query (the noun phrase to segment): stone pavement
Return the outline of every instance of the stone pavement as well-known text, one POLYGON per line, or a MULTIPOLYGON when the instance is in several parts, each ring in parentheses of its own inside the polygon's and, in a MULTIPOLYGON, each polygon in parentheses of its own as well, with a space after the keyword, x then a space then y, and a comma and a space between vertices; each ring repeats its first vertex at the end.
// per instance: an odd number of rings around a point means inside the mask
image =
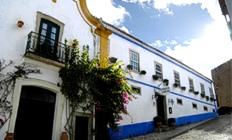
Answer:
POLYGON ((125 139, 123 140, 168 140, 181 134, 198 126, 211 120, 211 119, 203 121, 196 123, 190 124, 177 127, 173 130, 162 132, 155 132, 148 134, 136 137, 125 139))

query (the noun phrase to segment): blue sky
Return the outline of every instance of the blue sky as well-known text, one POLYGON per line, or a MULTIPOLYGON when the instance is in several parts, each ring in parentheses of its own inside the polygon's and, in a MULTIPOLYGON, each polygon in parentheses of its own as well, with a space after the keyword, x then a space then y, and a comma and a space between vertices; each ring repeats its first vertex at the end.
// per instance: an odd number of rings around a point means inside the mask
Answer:
POLYGON ((211 69, 212 69, 232 58, 231 51, 232 53, 232 43, 229 37, 229 33, 227 29, 226 22, 222 14, 217 0, 87 0, 87 4, 91 13, 96 16, 126 32, 169 55, 181 61, 208 77, 211 78, 211 69))

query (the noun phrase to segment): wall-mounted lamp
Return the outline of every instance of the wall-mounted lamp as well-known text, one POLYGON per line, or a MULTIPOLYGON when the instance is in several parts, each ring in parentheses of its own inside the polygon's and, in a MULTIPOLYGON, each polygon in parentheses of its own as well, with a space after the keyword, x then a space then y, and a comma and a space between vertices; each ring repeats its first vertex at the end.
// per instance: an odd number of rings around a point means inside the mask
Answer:
POLYGON ((19 28, 23 28, 21 27, 25 24, 24 23, 22 20, 19 20, 17 24, 19 28))
POLYGON ((168 104, 169 102, 172 106, 174 104, 174 100, 172 99, 168 99, 168 104))

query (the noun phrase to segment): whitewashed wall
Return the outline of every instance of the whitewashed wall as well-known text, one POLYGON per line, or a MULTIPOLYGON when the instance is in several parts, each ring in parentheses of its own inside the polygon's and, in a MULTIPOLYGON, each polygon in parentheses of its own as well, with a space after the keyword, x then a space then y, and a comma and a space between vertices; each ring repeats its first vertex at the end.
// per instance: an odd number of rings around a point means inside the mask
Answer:
POLYGON ((25 0, 0 0, 0 43, 1 41, 0 50, 0 59, 5 59, 8 63, 11 59, 14 63, 14 65, 25 63, 34 66, 41 70, 41 74, 33 74, 29 75, 29 79, 22 79, 16 82, 16 88, 13 93, 18 97, 14 97, 13 104, 13 110, 14 110, 9 128, 5 128, 0 130, 1 135, 0 140, 4 138, 6 130, 14 133, 14 128, 18 104, 19 104, 19 97, 22 85, 30 85, 37 86, 51 90, 57 94, 57 98, 55 110, 55 115, 54 120, 56 121, 53 126, 56 126, 53 131, 53 139, 55 140, 59 139, 61 133, 64 129, 63 127, 66 120, 64 104, 64 98, 61 94, 58 87, 56 86, 60 79, 58 75, 59 67, 51 65, 45 63, 32 60, 23 56, 25 52, 26 48, 27 36, 30 32, 36 30, 37 18, 37 13, 39 12, 45 15, 53 18, 64 24, 63 36, 62 34, 59 41, 63 43, 66 38, 68 41, 68 45, 70 45, 74 39, 78 40, 81 48, 84 45, 90 45, 90 57, 93 58, 94 52, 94 42, 93 35, 91 31, 91 27, 83 20, 78 10, 79 3, 76 4, 73 0, 58 0, 57 3, 53 3, 52 0, 37 0, 33 1, 25 0), (20 29, 17 25, 18 20, 22 20, 24 22, 24 26, 20 29))
POLYGON ((156 101, 154 106, 153 104, 152 95, 154 95, 154 88, 144 85, 146 84, 157 87, 161 82, 159 81, 154 81, 151 76, 155 74, 154 63, 155 62, 162 64, 163 70, 163 78, 169 80, 169 86, 171 91, 172 92, 166 96, 166 110, 167 118, 186 116, 190 116, 192 115, 206 113, 203 109, 203 105, 208 107, 208 112, 212 112, 213 106, 205 104, 186 98, 172 94, 171 93, 174 93, 195 99, 201 101, 206 102, 213 105, 214 103, 201 98, 200 94, 201 92, 200 83, 204 84, 205 88, 205 94, 210 97, 209 87, 213 88, 212 87, 211 81, 203 76, 202 76, 195 71, 187 67, 181 63, 173 59, 154 49, 150 48, 145 45, 141 45, 141 42, 137 42, 129 37, 127 37, 113 28, 111 28, 114 32, 110 37, 110 56, 118 58, 118 61, 123 60, 125 70, 127 69, 126 67, 130 62, 129 50, 132 50, 139 53, 140 66, 140 70, 144 70, 147 72, 146 75, 140 75, 139 73, 133 72, 131 73, 133 77, 132 79, 143 83, 143 84, 138 83, 134 82, 130 82, 130 84, 136 86, 141 87, 141 95, 134 95, 138 98, 128 104, 128 111, 131 116, 124 116, 124 118, 121 122, 122 125, 134 123, 147 122, 152 121, 157 114, 157 110, 156 101), (183 91, 179 88, 173 88, 174 80, 174 71, 179 72, 181 85, 186 87, 186 91, 183 91), (199 92, 198 96, 189 92, 189 82, 188 78, 193 79, 194 85, 194 90, 199 92), (177 105, 177 98, 182 99, 183 105, 177 105), (198 109, 193 109, 191 104, 196 102, 198 109), (168 102, 168 99, 173 99, 174 103, 173 105, 168 102), (172 107, 172 114, 169 114, 168 109, 170 107, 172 107), (147 50, 153 51, 151 52, 147 50), (146 49, 142 48, 145 47, 146 49))

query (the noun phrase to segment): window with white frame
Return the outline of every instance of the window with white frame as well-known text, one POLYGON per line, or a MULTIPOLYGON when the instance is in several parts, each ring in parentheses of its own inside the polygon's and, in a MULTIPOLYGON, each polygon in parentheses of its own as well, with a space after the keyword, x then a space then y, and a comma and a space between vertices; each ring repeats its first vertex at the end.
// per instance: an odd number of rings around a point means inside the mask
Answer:
POLYGON ((155 62, 155 75, 159 77, 160 80, 163 80, 162 68, 162 64, 155 62))
POLYGON ((179 72, 174 71, 174 81, 179 87, 180 85, 180 77, 179 72))
POLYGON ((213 98, 214 98, 214 96, 212 88, 209 87, 210 97, 213 98))
POLYGON ((204 84, 200 83, 201 93, 205 94, 205 91, 204 84))
POLYGON ((194 92, 194 88, 193 79, 189 78, 189 91, 194 92))
POLYGON ((139 53, 138 53, 134 51, 130 50, 130 63, 132 66, 132 70, 137 71, 138 73, 139 69, 139 53))

